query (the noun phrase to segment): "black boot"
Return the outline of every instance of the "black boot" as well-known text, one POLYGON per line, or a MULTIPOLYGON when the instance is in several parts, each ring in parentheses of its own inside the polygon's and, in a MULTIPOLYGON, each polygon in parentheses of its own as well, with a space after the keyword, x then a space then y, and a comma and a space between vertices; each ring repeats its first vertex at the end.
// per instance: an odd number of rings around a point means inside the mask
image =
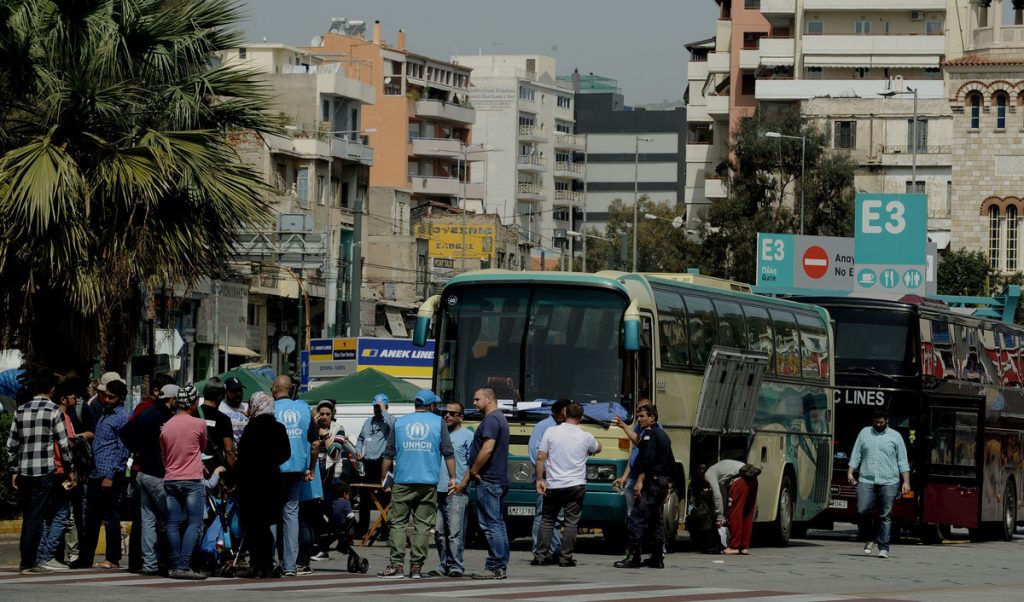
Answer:
POLYGON ((647 560, 643 561, 643 565, 650 568, 660 569, 664 569, 663 554, 660 550, 653 553, 647 560))
POLYGON ((615 568, 639 568, 643 566, 641 559, 641 555, 639 547, 631 547, 627 552, 626 556, 621 560, 614 563, 615 568))

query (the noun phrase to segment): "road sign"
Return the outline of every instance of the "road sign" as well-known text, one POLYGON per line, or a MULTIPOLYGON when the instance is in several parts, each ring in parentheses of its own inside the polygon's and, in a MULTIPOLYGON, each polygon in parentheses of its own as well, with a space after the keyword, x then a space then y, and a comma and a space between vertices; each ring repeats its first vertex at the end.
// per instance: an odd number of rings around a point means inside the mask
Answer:
POLYGON ((804 253, 802 259, 803 269, 806 275, 813 279, 820 279, 826 274, 829 266, 828 254, 821 246, 813 245, 807 248, 804 253))
POLYGON ((307 391, 309 387, 310 367, 310 352, 306 350, 301 350, 299 353, 300 357, 299 361, 300 383, 300 391, 303 392, 307 391))
POLYGON ((296 346, 295 339, 287 335, 281 337, 278 341, 278 348, 281 353, 288 354, 295 350, 296 346))
POLYGON ((927 197, 923 194, 885 194, 861 193, 856 196, 855 239, 855 253, 857 260, 857 277, 855 281, 855 291, 864 291, 872 289, 895 294, 926 294, 927 254, 927 197))

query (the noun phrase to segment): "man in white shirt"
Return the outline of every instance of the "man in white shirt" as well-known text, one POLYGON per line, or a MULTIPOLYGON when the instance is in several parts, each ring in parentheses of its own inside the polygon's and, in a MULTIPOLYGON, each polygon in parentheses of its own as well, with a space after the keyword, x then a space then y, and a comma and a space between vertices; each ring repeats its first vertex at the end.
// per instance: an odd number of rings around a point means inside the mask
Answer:
POLYGON ((582 513, 586 482, 586 463, 588 456, 601 452, 601 445, 591 434, 581 429, 579 425, 583 416, 583 407, 577 403, 571 403, 566 409, 566 422, 546 430, 537 453, 536 472, 537 493, 545 497, 538 546, 531 565, 554 564, 549 558, 549 549, 556 518, 560 511, 564 511, 564 518, 561 549, 557 563, 561 567, 571 567, 577 565, 572 556, 579 522, 582 513))

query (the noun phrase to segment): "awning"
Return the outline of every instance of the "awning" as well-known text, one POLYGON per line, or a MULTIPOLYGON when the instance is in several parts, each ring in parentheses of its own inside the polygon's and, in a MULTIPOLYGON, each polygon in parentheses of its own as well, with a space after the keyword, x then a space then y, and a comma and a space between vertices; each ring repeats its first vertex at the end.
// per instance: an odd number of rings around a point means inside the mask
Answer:
POLYGON ((787 56, 761 56, 760 58, 759 65, 763 67, 786 66, 794 66, 794 58, 791 54, 787 56))
POLYGON ((928 232, 927 237, 929 241, 935 243, 937 246, 938 250, 944 250, 949 247, 951 240, 951 232, 945 231, 936 231, 932 232, 928 232))
MULTIPOLYGON (((247 357, 259 357, 260 353, 243 346, 239 346, 227 345, 227 351, 228 355, 233 355, 247 357)), ((224 351, 225 349, 225 345, 219 345, 219 350, 224 351)))
POLYGON ((875 69, 894 68, 919 68, 934 67, 938 65, 941 57, 937 55, 874 55, 869 58, 863 55, 805 55, 804 65, 808 67, 862 67, 875 69))

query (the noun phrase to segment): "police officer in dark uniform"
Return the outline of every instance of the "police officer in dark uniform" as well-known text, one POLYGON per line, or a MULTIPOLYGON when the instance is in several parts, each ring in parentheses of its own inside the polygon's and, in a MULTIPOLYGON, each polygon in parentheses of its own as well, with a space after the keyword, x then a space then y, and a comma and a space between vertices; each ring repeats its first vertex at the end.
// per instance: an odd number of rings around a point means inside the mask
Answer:
POLYGON ((634 489, 636 500, 627 524, 630 547, 625 558, 615 563, 616 568, 638 568, 644 566, 655 568, 664 568, 663 558, 664 540, 663 508, 669 489, 669 479, 673 472, 675 463, 668 434, 657 424, 658 416, 657 407, 647 405, 638 411, 637 420, 642 429, 637 446, 638 452, 636 463, 637 482, 634 489), (646 543, 651 554, 647 561, 641 562, 641 547, 646 543))

